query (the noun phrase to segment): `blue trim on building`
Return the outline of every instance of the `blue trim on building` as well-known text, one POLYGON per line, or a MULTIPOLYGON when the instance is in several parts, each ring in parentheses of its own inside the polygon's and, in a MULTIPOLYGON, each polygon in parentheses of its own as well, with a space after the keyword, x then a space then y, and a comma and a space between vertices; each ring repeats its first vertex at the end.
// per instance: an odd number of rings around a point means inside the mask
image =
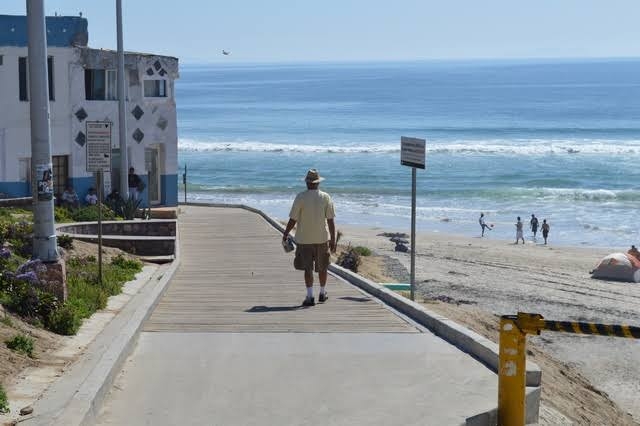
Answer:
MULTIPOLYGON (((95 178, 93 177, 69 177, 68 184, 72 185, 78 196, 80 201, 80 205, 84 205, 86 196, 90 187, 96 188, 95 178)), ((105 199, 108 194, 104 194, 105 199)))
POLYGON ((27 197, 31 196, 31 190, 29 182, 0 182, 0 194, 4 194, 0 198, 4 197, 9 198, 27 197))
POLYGON ((178 202, 178 174, 172 174, 170 175, 161 175, 161 187, 162 191, 161 198, 161 204, 165 206, 177 206, 178 202))
MULTIPOLYGON (((88 20, 82 17, 66 16, 45 17, 47 32, 47 46, 53 47, 87 46, 88 40, 88 20)), ((28 45, 27 28, 27 16, 0 15, 0 46, 26 47, 28 45)))

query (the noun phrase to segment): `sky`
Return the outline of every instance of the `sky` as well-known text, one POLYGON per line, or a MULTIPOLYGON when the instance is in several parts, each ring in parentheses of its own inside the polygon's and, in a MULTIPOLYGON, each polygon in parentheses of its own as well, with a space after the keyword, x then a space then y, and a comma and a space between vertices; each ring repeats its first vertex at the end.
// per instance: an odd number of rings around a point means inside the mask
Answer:
MULTIPOLYGON (((640 1, 636 0, 539 0, 533 1, 481 0, 232 0, 123 0, 124 49, 179 57, 182 63, 221 62, 251 62, 378 61, 448 59, 580 58, 617 57, 640 57, 640 48, 637 19, 640 14, 640 1), (232 52, 229 56, 222 55, 222 49, 232 52)), ((44 0, 46 14, 78 15, 79 11, 89 20, 89 46, 116 49, 115 0, 44 0)), ((27 0, 0 0, 0 14, 25 14, 27 0)))

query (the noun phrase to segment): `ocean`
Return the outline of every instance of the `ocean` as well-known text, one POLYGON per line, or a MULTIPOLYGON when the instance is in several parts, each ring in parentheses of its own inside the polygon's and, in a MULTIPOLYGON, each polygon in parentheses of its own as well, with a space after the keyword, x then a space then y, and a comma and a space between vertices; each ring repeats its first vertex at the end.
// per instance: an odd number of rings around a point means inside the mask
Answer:
MULTIPOLYGON (((183 65, 176 85, 179 143, 179 167, 187 166, 187 200, 201 202, 241 203, 256 207, 275 217, 286 219, 295 194, 304 189, 303 178, 308 168, 317 168, 326 179, 320 186, 334 197, 337 223, 409 232, 411 209, 411 168, 400 165, 400 137, 407 136, 426 139, 426 169, 417 171, 417 230, 476 236, 481 235, 478 220, 481 211, 495 228, 486 238, 515 240, 515 221, 519 215, 527 225, 532 213, 551 224, 549 244, 626 248, 640 242, 637 210, 640 197, 640 60, 525 60, 521 61, 488 61, 226 65, 183 65)), ((180 186, 179 201, 185 199, 180 186)))

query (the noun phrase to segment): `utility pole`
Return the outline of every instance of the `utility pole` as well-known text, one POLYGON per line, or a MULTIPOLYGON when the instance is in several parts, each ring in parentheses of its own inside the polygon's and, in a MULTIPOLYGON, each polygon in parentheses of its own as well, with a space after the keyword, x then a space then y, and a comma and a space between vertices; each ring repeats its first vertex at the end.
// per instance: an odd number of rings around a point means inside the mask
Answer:
POLYGON ((47 61, 47 49, 46 30, 43 0, 26 0, 28 40, 28 55, 31 137, 31 164, 34 226, 33 247, 33 256, 45 262, 54 262, 58 261, 57 240, 55 232, 54 217, 53 181, 50 132, 50 118, 47 61))
POLYGON ((117 77, 118 105, 119 129, 120 157, 120 193, 123 198, 129 199, 128 188, 128 163, 127 140, 125 104, 125 76, 123 40, 122 21, 122 0, 116 0, 117 30, 117 60, 118 64, 117 77))

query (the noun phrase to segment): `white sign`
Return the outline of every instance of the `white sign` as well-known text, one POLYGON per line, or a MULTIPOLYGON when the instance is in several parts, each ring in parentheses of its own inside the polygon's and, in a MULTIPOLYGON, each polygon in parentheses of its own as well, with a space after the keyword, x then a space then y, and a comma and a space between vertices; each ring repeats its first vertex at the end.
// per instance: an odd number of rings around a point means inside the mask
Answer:
POLYGON ((86 146, 87 172, 96 172, 101 171, 106 172, 110 172, 111 168, 111 134, 112 122, 96 122, 86 122, 86 131, 87 141, 86 146))
POLYGON ((425 151, 426 141, 422 139, 406 137, 402 136, 401 139, 401 164, 407 166, 424 169, 426 164, 425 157, 426 156, 425 151))

